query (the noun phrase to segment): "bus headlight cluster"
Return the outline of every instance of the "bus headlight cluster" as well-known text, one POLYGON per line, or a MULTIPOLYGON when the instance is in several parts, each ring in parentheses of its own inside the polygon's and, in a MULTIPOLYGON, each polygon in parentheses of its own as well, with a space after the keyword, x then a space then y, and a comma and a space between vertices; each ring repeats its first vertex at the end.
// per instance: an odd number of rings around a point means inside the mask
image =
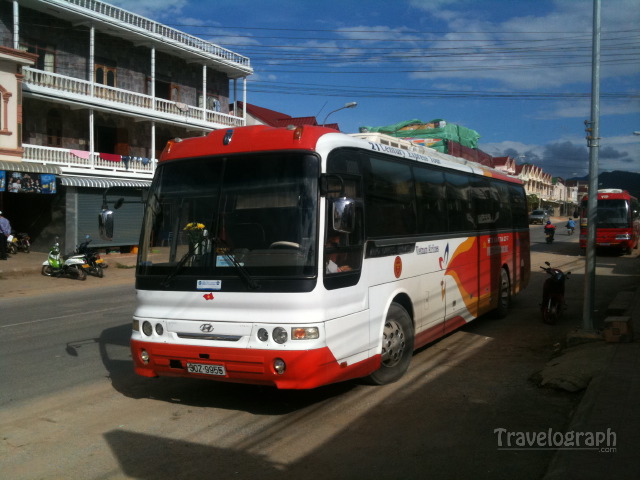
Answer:
MULTIPOLYGON (((162 336, 164 333, 164 326, 160 323, 156 323, 154 328, 151 322, 145 320, 142 324, 142 330, 141 328, 142 333, 146 336, 151 336, 155 329, 155 333, 159 336, 162 336)), ((139 321, 134 319, 133 324, 133 331, 139 331, 140 329, 139 321)))
POLYGON ((275 343, 282 344, 286 343, 289 339, 294 340, 313 340, 319 338, 319 331, 318 327, 291 327, 290 332, 285 327, 276 327, 271 331, 271 336, 266 328, 260 328, 257 333, 257 339, 263 342, 268 342, 270 335, 275 343))
POLYGON ((629 240, 631 239, 631 235, 629 234, 617 234, 615 238, 617 240, 629 240))

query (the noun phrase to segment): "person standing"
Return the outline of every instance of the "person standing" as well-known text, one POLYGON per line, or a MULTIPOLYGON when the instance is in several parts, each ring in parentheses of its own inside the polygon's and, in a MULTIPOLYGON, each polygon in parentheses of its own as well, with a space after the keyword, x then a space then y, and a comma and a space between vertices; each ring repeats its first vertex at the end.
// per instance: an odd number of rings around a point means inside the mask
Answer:
POLYGON ((11 233, 11 226, 9 220, 3 216, 3 212, 0 210, 0 260, 7 260, 7 238, 11 233))

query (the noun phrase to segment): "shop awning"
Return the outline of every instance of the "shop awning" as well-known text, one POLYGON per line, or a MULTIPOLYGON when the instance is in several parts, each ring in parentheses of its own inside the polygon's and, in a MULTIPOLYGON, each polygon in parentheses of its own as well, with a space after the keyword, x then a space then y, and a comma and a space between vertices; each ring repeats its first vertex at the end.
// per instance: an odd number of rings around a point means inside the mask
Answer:
POLYGON ((38 163, 6 161, 0 160, 0 170, 13 171, 29 173, 39 173, 60 175, 61 171, 60 167, 55 165, 47 165, 38 163))
POLYGON ((71 176, 59 176, 60 183, 64 186, 98 188, 124 187, 137 188, 147 188, 151 186, 151 181, 126 179, 103 177, 93 177, 71 176))

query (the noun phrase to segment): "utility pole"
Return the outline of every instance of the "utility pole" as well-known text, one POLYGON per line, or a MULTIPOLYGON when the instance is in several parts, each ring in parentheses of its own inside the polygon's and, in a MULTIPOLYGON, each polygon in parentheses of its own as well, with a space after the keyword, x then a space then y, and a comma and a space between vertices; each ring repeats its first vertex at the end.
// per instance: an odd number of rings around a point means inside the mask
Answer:
POLYGON ((586 332, 594 331, 593 313, 595 306, 595 273, 596 253, 595 248, 597 213, 597 206, 599 143, 599 108, 600 86, 600 26, 601 0, 594 0, 593 7, 592 74, 591 121, 585 121, 587 136, 587 144, 589 148, 589 184, 587 210, 587 235, 584 294, 582 329, 586 332))

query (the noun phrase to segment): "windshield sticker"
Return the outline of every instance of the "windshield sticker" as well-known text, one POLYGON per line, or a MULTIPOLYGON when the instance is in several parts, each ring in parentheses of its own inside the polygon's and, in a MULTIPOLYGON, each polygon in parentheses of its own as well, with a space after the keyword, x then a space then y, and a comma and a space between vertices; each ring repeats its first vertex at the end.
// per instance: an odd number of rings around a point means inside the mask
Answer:
POLYGON ((221 290, 221 280, 197 280, 197 289, 200 290, 212 290, 217 291, 221 290))
POLYGON ((226 255, 220 255, 216 256, 216 267, 233 267, 234 265, 232 260, 230 256, 226 255))

